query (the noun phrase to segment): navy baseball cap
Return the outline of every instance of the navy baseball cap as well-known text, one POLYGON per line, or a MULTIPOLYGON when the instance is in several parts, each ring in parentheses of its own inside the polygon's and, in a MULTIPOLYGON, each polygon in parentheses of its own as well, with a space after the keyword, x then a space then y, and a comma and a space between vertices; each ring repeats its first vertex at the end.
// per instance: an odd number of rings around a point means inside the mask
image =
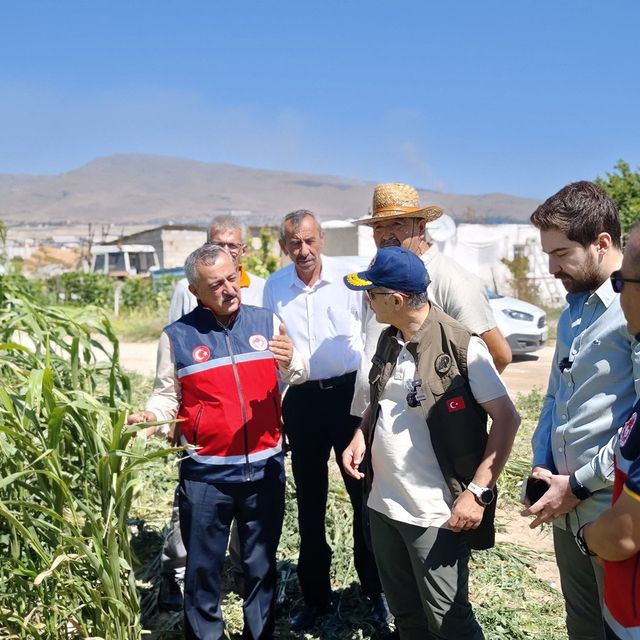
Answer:
POLYGON ((353 290, 366 290, 376 287, 382 287, 405 293, 423 293, 431 282, 426 268, 422 260, 412 252, 400 247, 385 247, 378 250, 367 270, 361 272, 348 274, 343 279, 347 287, 353 290))

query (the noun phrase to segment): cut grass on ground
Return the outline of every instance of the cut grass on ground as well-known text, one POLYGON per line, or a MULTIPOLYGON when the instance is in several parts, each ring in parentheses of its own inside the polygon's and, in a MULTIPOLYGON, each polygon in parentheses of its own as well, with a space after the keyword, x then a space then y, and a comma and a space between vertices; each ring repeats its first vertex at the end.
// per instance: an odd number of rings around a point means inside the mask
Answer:
MULTIPOLYGON (((536 563, 549 557, 523 545, 506 542, 497 544, 491 551, 474 552, 471 563, 470 592, 475 611, 488 640, 561 640, 566 637, 561 594, 535 575, 536 563)), ((325 616, 310 634, 297 634, 289 629, 288 616, 303 602, 295 573, 298 549, 297 516, 294 487, 290 472, 287 486, 287 508, 278 556, 280 573, 277 636, 281 638, 298 638, 331 640, 378 639, 386 635, 375 628, 368 617, 368 608, 361 596, 353 563, 351 547, 351 509, 339 474, 332 472, 327 517, 327 535, 333 549, 332 581, 338 600, 338 609, 335 615, 325 616)), ((155 606, 159 577, 159 555, 170 511, 177 475, 176 461, 157 459, 146 475, 144 488, 136 503, 133 543, 141 559, 138 575, 142 598, 143 624, 152 634, 145 637, 167 640, 182 638, 180 614, 159 614, 155 606)), ((538 416, 542 395, 536 390, 517 402, 524 421, 501 485, 501 502, 507 512, 519 517, 516 508, 522 474, 530 468, 530 436, 538 416)), ((242 627, 242 600, 232 590, 232 580, 227 572, 225 579, 224 613, 228 632, 232 637, 240 634, 242 627)), ((148 447, 164 446, 159 440, 149 440, 148 447)), ((135 388, 145 387, 138 379, 135 388)))

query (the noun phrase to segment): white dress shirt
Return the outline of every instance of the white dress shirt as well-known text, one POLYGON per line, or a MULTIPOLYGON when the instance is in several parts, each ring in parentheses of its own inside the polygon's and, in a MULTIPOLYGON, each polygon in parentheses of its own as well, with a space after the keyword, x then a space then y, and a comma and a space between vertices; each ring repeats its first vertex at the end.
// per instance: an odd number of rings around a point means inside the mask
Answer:
POLYGON ((271 310, 281 318, 295 346, 309 362, 309 380, 326 379, 356 371, 360 363, 363 343, 361 314, 362 310, 362 293, 348 289, 343 281, 343 276, 358 270, 358 266, 348 264, 343 260, 322 256, 322 267, 319 279, 309 287, 297 276, 294 264, 290 264, 274 273, 267 279, 264 291, 264 307, 271 310))

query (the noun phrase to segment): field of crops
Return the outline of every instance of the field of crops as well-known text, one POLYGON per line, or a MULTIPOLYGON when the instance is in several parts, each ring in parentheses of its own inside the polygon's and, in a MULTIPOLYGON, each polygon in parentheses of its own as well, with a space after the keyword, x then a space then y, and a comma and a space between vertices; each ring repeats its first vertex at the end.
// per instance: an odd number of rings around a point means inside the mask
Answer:
MULTIPOLYGON (((137 376, 133 381, 119 369, 118 341, 109 322, 97 309, 72 310, 40 305, 20 288, 0 280, 0 365, 3 384, 0 389, 0 558, 0 638, 103 638, 107 640, 134 640, 141 637, 164 639, 181 638, 180 614, 158 613, 155 602, 159 577, 159 556, 177 474, 175 457, 162 441, 137 438, 124 427, 126 409, 140 406, 151 382, 137 376), (96 349, 108 352, 108 362, 96 362, 96 349)), ((472 599, 487 638, 514 640, 564 638, 562 603, 557 590, 535 577, 535 564, 550 558, 509 537, 490 552, 475 553, 472 568, 472 599)), ((334 552, 333 583, 338 601, 337 614, 325 617, 313 634, 295 636, 288 628, 288 613, 301 603, 295 572, 297 540, 294 486, 288 483, 285 524, 279 552, 280 574, 278 636, 332 639, 379 638, 389 635, 372 625, 357 586, 350 548, 351 533, 348 500, 336 472, 331 487, 327 526, 334 552)), ((540 395, 534 393, 519 402, 525 419, 521 435, 503 481, 502 501, 508 517, 518 518, 516 504, 517 484, 528 463, 528 436, 539 407, 540 395)), ((241 632, 242 608, 229 577, 224 610, 230 637, 241 632)))

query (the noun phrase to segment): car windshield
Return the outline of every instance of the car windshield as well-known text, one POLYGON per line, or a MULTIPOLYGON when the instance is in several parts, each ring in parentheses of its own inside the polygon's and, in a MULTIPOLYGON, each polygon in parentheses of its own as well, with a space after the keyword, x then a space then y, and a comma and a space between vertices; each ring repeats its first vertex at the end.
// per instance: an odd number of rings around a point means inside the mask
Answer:
POLYGON ((491 290, 487 289, 486 291, 488 299, 496 299, 505 297, 491 290))

